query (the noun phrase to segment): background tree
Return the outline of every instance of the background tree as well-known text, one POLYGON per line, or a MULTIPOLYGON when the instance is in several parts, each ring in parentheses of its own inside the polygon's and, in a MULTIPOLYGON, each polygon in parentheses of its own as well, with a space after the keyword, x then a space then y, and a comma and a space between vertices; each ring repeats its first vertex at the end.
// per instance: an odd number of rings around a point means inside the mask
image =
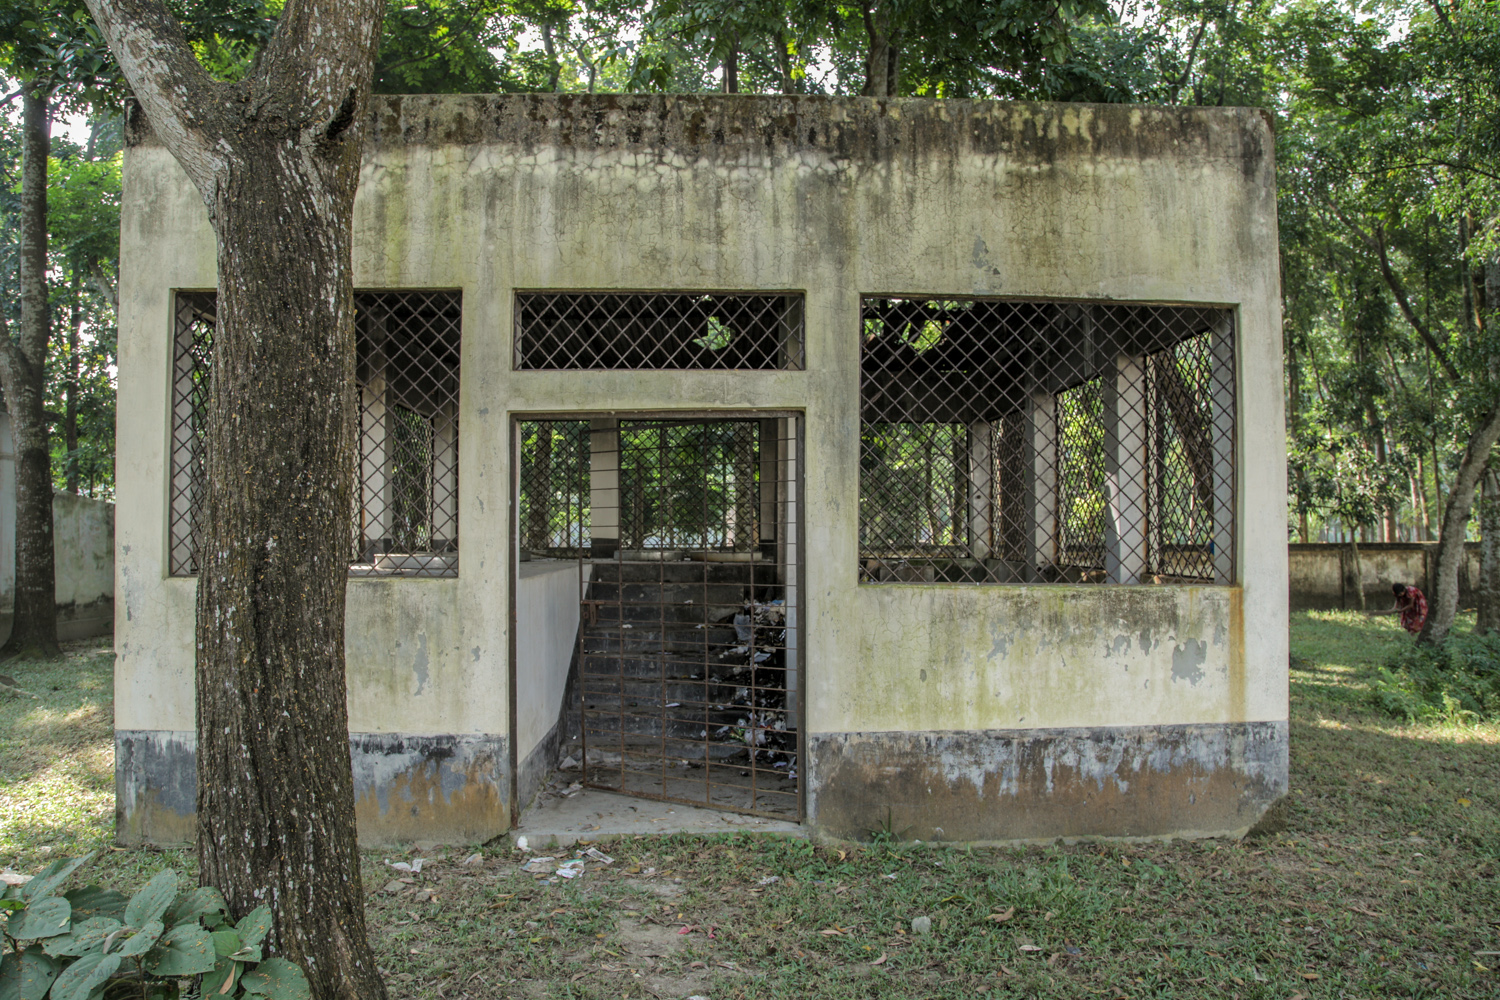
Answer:
POLYGON ((276 910, 274 949, 303 967, 317 997, 368 1000, 386 995, 366 937, 356 841, 344 669, 344 619, 354 462, 352 212, 384 6, 376 0, 287 0, 269 39, 236 82, 216 80, 203 68, 178 19, 160 0, 87 0, 153 131, 200 191, 218 242, 218 300, 205 450, 206 497, 197 602, 197 691, 198 846, 200 879, 222 889, 236 917, 265 902, 276 910))
POLYGON ((46 398, 47 359, 52 337, 52 304, 48 284, 48 174, 52 118, 59 105, 78 106, 107 86, 110 72, 100 38, 82 7, 73 0, 3 0, 0 11, 0 65, 20 84, 17 94, 21 104, 19 197, 15 206, 18 308, 17 328, 13 337, 4 310, 0 308, 0 375, 16 448, 16 580, 12 631, 0 654, 57 655, 51 454, 46 398))

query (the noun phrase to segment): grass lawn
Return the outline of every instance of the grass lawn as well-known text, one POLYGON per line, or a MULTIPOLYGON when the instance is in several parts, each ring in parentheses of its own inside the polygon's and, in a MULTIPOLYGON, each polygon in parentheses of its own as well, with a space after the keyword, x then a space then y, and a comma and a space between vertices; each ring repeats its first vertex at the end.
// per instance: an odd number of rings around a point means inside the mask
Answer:
MULTIPOLYGON (((706 998, 985 997, 1500 998, 1500 726, 1409 726, 1372 713, 1363 702, 1367 673, 1407 640, 1392 621, 1336 612, 1292 616, 1291 798, 1283 831, 1251 840, 974 850, 891 844, 845 849, 754 837, 633 839, 598 845, 617 860, 575 880, 544 883, 518 869, 524 858, 498 845, 434 852, 420 874, 403 883, 384 863, 394 852, 364 857, 371 933, 395 998, 706 998), (926 916, 931 933, 912 934, 911 920, 926 916), (480 863, 459 863, 477 850, 480 863)), ((112 850, 111 653, 97 644, 72 646, 59 664, 10 664, 5 668, 28 694, 0 694, 0 865, 31 872, 59 853, 102 852, 79 876, 128 891, 163 867, 193 870, 191 852, 112 850)))

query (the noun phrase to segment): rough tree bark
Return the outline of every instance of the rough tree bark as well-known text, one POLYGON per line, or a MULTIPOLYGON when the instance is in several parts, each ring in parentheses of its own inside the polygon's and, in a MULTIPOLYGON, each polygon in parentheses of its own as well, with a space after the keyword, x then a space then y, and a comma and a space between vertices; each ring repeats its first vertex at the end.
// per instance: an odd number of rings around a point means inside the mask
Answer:
POLYGON ((65 397, 63 431, 66 459, 65 478, 67 492, 78 495, 80 481, 78 455, 78 407, 80 364, 78 353, 80 345, 83 318, 81 277, 75 269, 71 283, 71 300, 68 331, 67 380, 65 386, 65 397))
POLYGON ((1481 549, 1479 579, 1477 587, 1477 604, 1476 633, 1500 632, 1500 462, 1492 455, 1483 478, 1483 496, 1480 507, 1481 549))
POLYGON ((16 455, 16 578, 12 632, 0 654, 57 656, 55 575, 49 430, 45 410, 45 361, 51 337, 51 319, 46 279, 47 257, 47 162, 50 146, 50 116, 45 93, 29 91, 23 95, 22 158, 19 240, 20 328, 14 340, 0 315, 0 381, 11 417, 16 455))
POLYGON ((868 3, 862 7, 863 18, 868 38, 867 56, 865 61, 866 79, 862 92, 863 96, 880 97, 896 96, 890 88, 892 72, 893 53, 891 41, 892 15, 890 0, 880 0, 872 8, 868 3))
POLYGON ((354 465, 352 209, 383 7, 381 0, 289 0, 252 73, 235 85, 213 81, 197 63, 177 21, 161 0, 86 0, 153 129, 201 192, 218 242, 218 301, 206 442, 206 502, 197 599, 197 800, 200 879, 223 890, 235 915, 267 902, 275 909, 274 950, 303 967, 319 1000, 379 1000, 386 996, 366 935, 356 840, 344 668, 344 623, 354 465))
POLYGON ((1467 443, 1449 498, 1439 540, 1433 593, 1430 597, 1429 615, 1417 641, 1427 643, 1440 643, 1447 637, 1457 611, 1459 570, 1465 557, 1465 536, 1473 505, 1476 490, 1492 450, 1500 436, 1500 404, 1496 404, 1479 422, 1467 443))

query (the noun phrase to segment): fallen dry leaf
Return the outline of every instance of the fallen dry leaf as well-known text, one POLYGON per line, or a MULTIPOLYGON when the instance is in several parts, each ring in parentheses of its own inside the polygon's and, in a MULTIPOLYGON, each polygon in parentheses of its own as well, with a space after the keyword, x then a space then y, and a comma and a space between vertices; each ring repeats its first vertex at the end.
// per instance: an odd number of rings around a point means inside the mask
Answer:
POLYGON ((1304 972, 1299 974, 1306 980, 1312 981, 1319 979, 1320 975, 1316 973, 1304 972))
POLYGON ((882 952, 880 956, 869 964, 872 966, 878 966, 884 964, 888 958, 888 953, 882 952))
POLYGON ((1043 949, 1039 946, 1031 944, 1024 944, 1019 946, 1019 950, 1030 953, 1041 952, 1043 949))
POLYGON ((842 936, 846 933, 844 930, 837 927, 823 929, 819 932, 821 935, 828 936, 842 936))
POLYGON ((993 922, 1000 923, 1007 921, 1013 917, 1015 913, 1015 907, 1012 906, 1003 911, 989 914, 986 919, 993 922))

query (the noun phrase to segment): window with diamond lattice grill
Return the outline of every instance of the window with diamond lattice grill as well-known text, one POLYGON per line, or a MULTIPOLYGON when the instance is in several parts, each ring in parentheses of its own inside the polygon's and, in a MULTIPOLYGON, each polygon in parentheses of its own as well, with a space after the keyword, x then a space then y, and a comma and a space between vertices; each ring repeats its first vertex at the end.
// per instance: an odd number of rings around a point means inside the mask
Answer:
MULTIPOLYGON (((356 388, 359 428, 358 483, 349 552, 352 574, 366 576, 452 576, 457 574, 458 530, 458 410, 461 298, 458 292, 357 292, 356 297, 356 388)), ((170 572, 179 577, 198 571, 198 525, 203 505, 204 431, 211 364, 215 301, 214 292, 181 293, 177 297, 172 434, 170 572)))
POLYGON ((1231 582, 1235 579, 1236 412, 1233 314, 1229 309, 975 299, 881 299, 863 300, 861 351, 860 575, 862 582, 1083 583, 1231 582))
POLYGON ((801 295, 788 294, 524 292, 515 297, 515 365, 518 370, 696 370, 715 369, 764 370, 802 369, 803 365, 803 304, 801 295))

